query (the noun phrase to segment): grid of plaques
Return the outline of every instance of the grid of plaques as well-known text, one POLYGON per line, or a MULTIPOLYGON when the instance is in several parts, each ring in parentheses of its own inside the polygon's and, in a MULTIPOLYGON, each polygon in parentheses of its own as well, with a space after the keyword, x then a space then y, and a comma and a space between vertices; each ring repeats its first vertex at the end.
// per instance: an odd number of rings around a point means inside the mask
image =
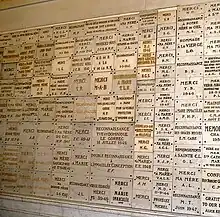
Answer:
POLYGON ((1 194, 21 195, 60 200, 84 202, 91 204, 109 205, 137 209, 189 214, 205 216, 219 216, 220 210, 220 88, 220 3, 209 3, 204 4, 181 6, 176 9, 147 11, 136 14, 79 22, 4 34, 0 34, 0 171, 1 175, 0 190, 1 194))

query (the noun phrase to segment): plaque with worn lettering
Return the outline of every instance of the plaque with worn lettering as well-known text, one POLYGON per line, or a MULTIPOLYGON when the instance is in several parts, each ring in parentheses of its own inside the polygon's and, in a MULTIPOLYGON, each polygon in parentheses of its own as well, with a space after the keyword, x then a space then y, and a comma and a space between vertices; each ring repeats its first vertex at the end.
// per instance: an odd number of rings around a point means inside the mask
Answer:
POLYGON ((170 23, 162 24, 158 25, 157 32, 157 37, 160 38, 167 37, 171 37, 176 35, 176 23, 174 22, 175 23, 170 23))
POLYGON ((109 33, 111 34, 100 35, 96 36, 95 39, 95 53, 109 53, 116 52, 116 46, 117 34, 115 33, 109 33))
POLYGON ((153 168, 153 180, 158 181, 163 181, 170 182, 168 181, 172 182, 173 177, 172 176, 173 168, 171 167, 155 166, 153 168))
POLYGON ((190 4, 192 5, 179 6, 177 10, 178 20, 179 22, 179 19, 184 18, 190 18, 199 16, 203 17, 204 10, 204 6, 206 5, 203 4, 190 4))
POLYGON ((89 149, 82 149, 74 148, 72 152, 71 163, 71 168, 70 168, 73 175, 89 175, 90 173, 90 166, 91 150, 89 149))
POLYGON ((150 191, 145 190, 141 190, 133 189, 133 193, 131 194, 133 194, 132 205, 133 208, 150 209, 151 207, 151 196, 152 192, 150 191))
POLYGON ((205 122, 203 128, 203 143, 207 144, 211 144, 215 145, 219 144, 219 140, 220 140, 219 136, 220 130, 218 123, 219 122, 205 122))
POLYGON ((156 165, 154 166, 158 165, 171 167, 173 164, 173 152, 164 152, 166 153, 160 152, 156 152, 155 150, 154 154, 154 158, 153 165, 156 165))
POLYGON ((109 53, 107 54, 98 54, 93 56, 92 67, 92 71, 95 72, 112 71, 114 68, 114 60, 115 54, 113 53, 109 53))
POLYGON ((2 163, 3 168, 14 169, 18 169, 19 163, 18 165, 20 153, 20 147, 15 145, 12 146, 8 144, 4 146, 3 153, 2 163))
POLYGON ((34 66, 34 62, 32 61, 28 61, 24 62, 19 62, 17 66, 18 67, 16 75, 16 78, 25 78, 32 77, 33 75, 34 66))
POLYGON ((213 55, 220 54, 220 38, 218 37, 208 37, 210 38, 205 38, 204 43, 204 54, 207 55, 213 55))
POLYGON ((137 52, 125 52, 121 53, 117 53, 115 57, 115 62, 114 67, 116 71, 123 70, 132 70, 137 68, 137 52))
POLYGON ((71 73, 75 73, 77 74, 82 73, 86 73, 91 72, 92 66, 92 57, 90 56, 72 56, 72 62, 71 69, 71 73))
POLYGON ((89 183, 90 188, 89 193, 90 197, 89 198, 91 202, 94 202, 102 204, 109 204, 110 202, 110 182, 111 182, 110 178, 106 177, 98 177, 92 176, 94 177, 90 177, 90 185, 89 183))
POLYGON ((204 27, 204 17, 202 16, 196 16, 194 17, 188 18, 184 18, 184 17, 178 20, 177 25, 178 36, 179 35, 183 35, 188 36, 186 35, 194 34, 198 35, 203 33, 204 27))
POLYGON ((175 121, 188 121, 193 122, 198 121, 202 121, 203 115, 203 101, 201 100, 195 100, 190 99, 186 100, 176 100, 175 103, 175 121))
POLYGON ((139 40, 143 41, 146 40, 151 40, 156 39, 156 25, 149 25, 151 26, 147 26, 143 29, 139 29, 139 40))
POLYGON ((136 91, 136 72, 130 71, 132 72, 128 72, 118 71, 119 72, 115 72, 113 76, 113 93, 116 94, 124 94, 135 93, 136 91))
POLYGON ((171 212, 171 197, 166 197, 168 196, 164 197, 163 195, 163 197, 155 195, 153 195, 152 198, 152 210, 163 211, 167 212, 171 212))
POLYGON ((214 193, 218 192, 220 188, 219 179, 220 174, 219 170, 215 169, 203 169, 202 172, 202 191, 205 192, 210 192, 214 193))
POLYGON ((69 86, 68 82, 69 80, 69 76, 53 76, 52 78, 51 76, 50 83, 50 96, 56 97, 59 96, 67 96, 68 94, 68 90, 69 86))
POLYGON ((203 35, 199 35, 193 36, 195 35, 190 36, 186 35, 188 36, 178 36, 177 41, 177 56, 193 56, 198 55, 196 56, 203 55, 203 35))
POLYGON ((205 70, 204 65, 203 56, 193 56, 193 59, 192 56, 184 56, 180 58, 179 57, 177 58, 176 69, 176 76, 179 77, 183 77, 181 78, 188 77, 194 77, 203 76, 205 70))
POLYGON ((13 79, 17 73, 17 64, 15 63, 4 63, 6 64, 2 64, 0 68, 0 79, 13 79))
POLYGON ((96 97, 77 97, 75 98, 74 111, 74 121, 91 122, 92 122, 96 120, 96 111, 97 101, 96 97))
POLYGON ((18 191, 17 187, 17 183, 18 179, 17 170, 12 169, 8 169, 6 168, 1 171, 1 191, 9 193, 14 193, 18 191))
POLYGON ((71 59, 68 57, 64 57, 62 58, 58 58, 53 60, 52 63, 52 74, 53 76, 60 75, 68 75, 70 73, 71 59))
POLYGON ((19 139, 19 143, 17 144, 20 144, 22 146, 34 146, 36 144, 37 132, 37 124, 32 122, 22 122, 19 126, 20 135, 19 139))
POLYGON ((43 77, 33 77, 32 79, 31 92, 31 96, 34 97, 45 97, 49 95, 50 82, 50 78, 49 76, 45 76, 43 77))
POLYGON ((160 152, 160 151, 163 152, 173 152, 173 150, 174 138, 172 137, 154 137, 154 151, 157 152, 155 151, 160 152))
POLYGON ((131 206, 132 196, 132 179, 118 178, 112 178, 111 181, 111 194, 110 203, 115 205, 126 206, 130 207, 131 206))
POLYGON ((93 125, 90 123, 74 123, 73 126, 72 131, 73 129, 72 135, 73 143, 72 143, 74 148, 91 148, 91 144, 92 136, 93 125))
POLYGON ((71 160, 72 150, 70 148, 56 147, 55 147, 53 151, 53 157, 52 170, 53 172, 68 173, 70 172, 70 168, 71 160))
POLYGON ((46 76, 51 74, 52 70, 52 60, 35 60, 34 65, 34 76, 46 76))
POLYGON ((97 99, 97 121, 102 122, 111 122, 115 120, 115 96, 108 95, 110 96, 99 96, 97 99))
POLYGON ((219 156, 220 152, 220 148, 217 144, 216 146, 210 145, 204 145, 203 148, 203 152, 202 161, 203 165, 202 166, 203 168, 207 168, 214 169, 219 167, 220 165, 220 158, 219 156))
MULTIPOLYGON (((0 123, 3 124, 3 120, 4 122, 7 118, 7 100, 0 100, 0 121, 1 119, 0 123)), ((2 138, 3 140, 3 136, 4 134, 0 134, 1 135, 0 138, 0 142, 2 138)), ((3 133, 4 130, 2 128, 2 131, 0 130, 1 133, 3 133)))
POLYGON ((169 93, 173 93, 174 92, 174 88, 175 80, 174 78, 167 78, 165 79, 156 79, 156 93, 167 93, 165 92, 169 93))
POLYGON ((157 54, 157 62, 158 66, 160 64, 175 64, 175 59, 176 55, 175 50, 164 51, 164 50, 162 51, 158 51, 157 54))
POLYGON ((66 57, 68 57, 72 55, 73 53, 74 45, 75 41, 74 38, 70 38, 66 39, 59 39, 55 41, 54 54, 55 58, 66 57))
POLYGON ((194 168, 190 168, 190 171, 189 168, 174 168, 173 175, 173 188, 174 190, 194 192, 201 191, 202 172, 202 170, 200 169, 194 168))
POLYGON ((42 98, 44 99, 39 99, 38 110, 38 120, 41 121, 53 121, 55 116, 55 106, 56 100, 53 98, 42 98))
POLYGON ((122 32, 118 33, 117 42, 117 52, 122 52, 133 51, 137 50, 138 46, 138 32, 136 31, 131 31, 129 32, 122 32))
POLYGON ((201 209, 201 193, 196 191, 197 192, 189 191, 190 192, 177 190, 173 192, 172 203, 172 211, 175 213, 183 213, 187 214, 200 215, 201 209))
POLYGON ((120 20, 119 30, 121 31, 134 30, 138 29, 138 27, 139 15, 130 15, 126 16, 123 16, 119 18, 120 20))
POLYGON ((193 145, 193 147, 185 145, 175 145, 174 150, 174 165, 178 167, 193 167, 200 168, 202 164, 202 149, 201 145, 193 145))
POLYGON ((86 36, 84 37, 78 37, 75 39, 74 52, 75 55, 90 55, 94 53, 95 40, 94 36, 86 36))
POLYGON ((98 123, 94 125, 93 130, 92 145, 94 149, 104 148, 107 149, 127 149, 125 150, 133 149, 134 132, 134 128, 133 124, 121 123, 120 124, 114 123, 98 123))
POLYGON ((202 99, 203 95, 203 78, 201 77, 190 77, 186 78, 178 79, 176 81, 176 86, 175 90, 176 94, 176 99, 188 99, 192 100, 197 99, 202 99))
POLYGON ((220 99, 220 84, 219 86, 220 79, 215 77, 211 77, 213 78, 204 78, 204 99, 220 99))
POLYGON ((52 173, 51 184, 51 192, 50 190, 51 195, 49 196, 61 199, 68 199, 69 195, 69 174, 59 173, 52 173))
POLYGON ((33 191, 32 192, 33 186, 33 172, 31 172, 24 170, 20 170, 18 173, 17 189, 19 194, 24 195, 32 195, 33 191))
POLYGON ((22 169, 27 170, 29 171, 34 169, 35 152, 35 148, 34 147, 22 146, 21 146, 19 151, 20 151, 19 155, 19 159, 18 164, 19 162, 19 167, 20 171, 22 169))
POLYGON ((116 116, 115 121, 118 122, 134 122, 135 106, 135 95, 117 95, 116 98, 116 108, 115 106, 116 112, 116 116))
POLYGON ((219 214, 220 201, 220 197, 219 194, 213 193, 202 193, 201 196, 201 211, 202 215, 207 216, 218 216, 219 214))
POLYGON ((36 58, 37 60, 41 59, 39 60, 45 59, 43 60, 48 59, 52 59, 54 56, 54 43, 52 42, 42 42, 38 44, 37 45, 36 54, 36 58))
POLYGON ((18 32, 14 32, 10 34, 10 40, 9 44, 16 45, 20 44, 21 42, 21 33, 19 30, 18 32))
POLYGON ((21 32, 20 37, 21 37, 20 42, 23 43, 36 43, 38 39, 38 29, 34 29, 32 30, 27 30, 23 32, 21 32))
POLYGON ((36 173, 38 171, 51 171, 52 167, 53 156, 53 152, 52 147, 37 147, 35 153, 35 169, 36 173))
POLYGON ((54 127, 54 146, 59 147, 65 147, 67 148, 72 146, 72 125, 71 123, 57 122, 54 127))
POLYGON ((155 136, 165 136, 163 137, 169 136, 173 136, 174 134, 173 130, 174 128, 174 123, 171 123, 167 122, 169 123, 164 122, 160 123, 161 122, 155 122, 155 136))
POLYGON ((53 27, 49 27, 47 28, 41 28, 39 29, 39 33, 38 40, 41 42, 45 41, 49 41, 52 40, 53 36, 53 27))
POLYGON ((51 178, 51 173, 49 172, 44 172, 36 171, 33 176, 33 194, 37 196, 50 196, 50 192, 51 178))
POLYGON ((59 40, 57 39, 63 39, 68 37, 69 30, 69 26, 68 24, 64 24, 62 25, 54 26, 53 29, 53 39, 59 40))
POLYGON ((40 146, 44 146, 51 147, 49 146, 53 145, 54 123, 50 122, 38 122, 37 125, 38 123, 37 130, 37 145, 40 146))
POLYGON ((0 80, 0 98, 12 98, 14 95, 14 80, 0 80))
POLYGON ((25 121, 37 121, 38 117, 38 101, 35 99, 24 99, 23 103, 22 120, 25 121))
POLYGON ((99 73, 97 73, 91 74, 91 94, 94 95, 107 95, 111 93, 112 89, 112 85, 113 77, 111 72, 104 72, 106 73, 101 72, 99 73))
POLYGON ((147 66, 154 65, 156 61, 155 58, 155 53, 146 53, 144 54, 138 54, 137 63, 138 67, 147 66))
POLYGON ((155 107, 174 107, 174 93, 156 93, 155 96, 155 107))
POLYGON ((152 190, 152 183, 153 185, 152 180, 152 172, 142 171, 134 171, 133 185, 133 189, 138 189, 143 191, 144 190, 152 190))
POLYGON ((88 202, 89 198, 89 176, 84 176, 80 175, 80 176, 71 175, 69 178, 69 198, 70 200, 79 201, 83 201, 88 202))
POLYGON ((143 94, 147 93, 152 94, 150 93, 155 93, 155 80, 153 79, 149 79, 151 80, 137 80, 137 94, 143 94))
POLYGON ((153 195, 156 196, 167 197, 171 197, 172 195, 172 191, 173 185, 172 187, 172 182, 168 182, 160 181, 161 180, 157 181, 154 180, 153 183, 153 195))
MULTIPOLYGON (((202 127, 202 122, 188 122, 184 121, 186 122, 177 122, 175 123, 174 134, 174 139, 176 144, 194 145, 195 144, 202 144, 202 139, 204 135, 203 132, 204 134, 202 127)), ((205 136, 204 138, 206 138, 205 136)))
POLYGON ((18 121, 18 122, 22 120, 23 103, 23 100, 15 99, 11 99, 7 100, 7 120, 10 121, 18 121))
POLYGON ((110 177, 108 176, 117 177, 123 177, 127 178, 128 177, 132 178, 133 174, 133 151, 129 150, 125 150, 103 149, 95 149, 97 150, 92 150, 91 155, 91 175, 105 177, 110 177))
POLYGON ((157 51, 162 51, 175 50, 176 44, 176 37, 165 37, 161 38, 158 38, 157 41, 157 51))
POLYGON ((19 61, 26 62, 26 61, 30 61, 34 59, 36 54, 36 45, 34 44, 22 44, 20 48, 19 57, 19 61))
POLYGON ((74 99, 75 98, 69 97, 65 98, 60 98, 56 99, 56 103, 55 110, 56 108, 55 117, 55 121, 69 121, 73 120, 74 99))
POLYGON ((174 10, 167 10, 163 11, 158 11, 158 24, 174 23, 176 22, 176 12, 178 11, 174 10))
POLYGON ((90 75, 85 73, 86 74, 75 74, 70 76, 69 79, 69 90, 68 88, 69 95, 74 96, 85 96, 89 94, 90 92, 91 87, 90 86, 90 75))
POLYGON ((32 188, 33 190, 33 172, 29 172, 24 170, 22 170, 19 172, 18 181, 18 190, 19 194, 27 195, 31 195, 33 193, 32 188))
POLYGON ((136 104, 137 108, 144 108, 149 107, 153 108, 154 106, 154 101, 155 95, 153 94, 138 94, 136 98, 136 104))
POLYGON ((119 17, 112 17, 112 18, 93 20, 91 20, 86 22, 86 35, 101 34, 107 33, 116 32, 119 30, 119 17))
POLYGON ((139 29, 146 28, 149 26, 156 26, 157 24, 157 16, 158 14, 156 10, 148 10, 150 11, 146 11, 140 12, 139 17, 140 17, 139 20, 139 29))
POLYGON ((143 171, 153 171, 153 153, 134 152, 134 170, 143 171))
POLYGON ((11 33, 7 33, 5 34, 1 34, 0 37, 0 47, 5 47, 9 45, 10 45, 10 43, 12 39, 12 34, 11 33))
POLYGON ((147 67, 138 67, 137 76, 137 80, 150 80, 155 79, 155 66, 149 66, 147 67))
POLYGON ((18 45, 14 45, 12 46, 4 47, 3 56, 3 63, 7 63, 18 62, 19 60, 19 54, 20 46, 18 45))
POLYGON ((139 41, 138 44, 138 53, 146 54, 151 53, 155 53, 156 49, 156 40, 141 40, 143 41, 139 41))
POLYGON ((18 183, 17 181, 18 190, 19 194, 24 195, 32 195, 33 193, 33 172, 32 172, 25 170, 20 170, 18 176, 18 183))
POLYGON ((83 22, 73 22, 75 23, 70 23, 69 26, 69 37, 71 37, 84 36, 85 34, 85 24, 87 23, 83 22))

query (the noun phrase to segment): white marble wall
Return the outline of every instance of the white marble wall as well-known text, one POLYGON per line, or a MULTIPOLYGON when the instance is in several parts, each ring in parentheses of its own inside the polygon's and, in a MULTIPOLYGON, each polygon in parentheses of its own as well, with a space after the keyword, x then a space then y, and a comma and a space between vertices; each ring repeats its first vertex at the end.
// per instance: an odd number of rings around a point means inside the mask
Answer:
MULTIPOLYGON (((50 2, 12 9, 8 10, 0 11, 0 32, 32 27, 51 24, 71 21, 103 16, 138 11, 159 8, 177 6, 177 5, 206 2, 207 0, 150 0, 55 0, 54 2, 50 2)), ((126 211, 118 212, 108 209, 87 208, 74 205, 65 205, 61 203, 52 204, 35 201, 31 202, 14 199, 6 199, 0 198, 0 217, 37 217, 41 216, 50 217, 151 217, 149 216, 157 217, 161 216, 172 217, 176 216, 181 217, 187 217, 188 215, 157 213, 152 212, 143 214, 133 213, 126 211)))

